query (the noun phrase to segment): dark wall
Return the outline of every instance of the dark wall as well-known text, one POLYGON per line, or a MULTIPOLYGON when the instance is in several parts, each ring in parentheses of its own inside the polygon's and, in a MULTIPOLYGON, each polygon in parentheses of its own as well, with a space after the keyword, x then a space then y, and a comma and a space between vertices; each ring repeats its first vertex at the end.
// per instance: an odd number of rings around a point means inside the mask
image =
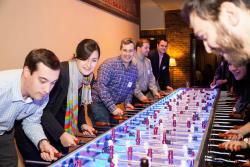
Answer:
POLYGON ((168 52, 170 56, 176 59, 177 65, 174 69, 173 74, 173 79, 172 77, 174 87, 183 87, 185 86, 187 81, 190 82, 192 81, 192 61, 190 52, 191 40, 191 36, 192 30, 188 27, 190 26, 186 25, 180 15, 180 10, 175 10, 171 11, 166 11, 165 14, 166 35, 169 41, 169 45, 168 52))
POLYGON ((204 48, 202 41, 197 40, 193 35, 192 29, 184 22, 180 15, 180 10, 174 10, 170 11, 165 11, 165 29, 161 30, 144 30, 140 31, 140 38, 146 38, 150 39, 151 45, 151 49, 156 48, 156 43, 157 39, 163 38, 167 38, 169 42, 167 51, 171 58, 176 58, 177 66, 170 69, 171 78, 173 87, 177 88, 186 86, 186 82, 190 82, 192 86, 200 86, 195 83, 195 70, 199 67, 201 71, 205 70, 207 64, 212 66, 212 73, 216 67, 217 60, 215 55, 207 54, 204 48))

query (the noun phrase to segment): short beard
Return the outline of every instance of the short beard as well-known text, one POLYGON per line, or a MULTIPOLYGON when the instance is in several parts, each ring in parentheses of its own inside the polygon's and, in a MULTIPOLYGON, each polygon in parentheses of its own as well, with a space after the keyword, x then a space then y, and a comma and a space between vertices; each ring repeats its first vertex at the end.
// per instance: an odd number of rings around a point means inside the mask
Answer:
POLYGON ((232 64, 237 65, 237 66, 242 65, 249 61, 249 59, 250 55, 244 51, 243 41, 239 38, 227 30, 221 23, 217 23, 216 26, 218 36, 217 39, 216 43, 220 46, 222 54, 223 52, 224 54, 224 56, 227 61, 232 64))

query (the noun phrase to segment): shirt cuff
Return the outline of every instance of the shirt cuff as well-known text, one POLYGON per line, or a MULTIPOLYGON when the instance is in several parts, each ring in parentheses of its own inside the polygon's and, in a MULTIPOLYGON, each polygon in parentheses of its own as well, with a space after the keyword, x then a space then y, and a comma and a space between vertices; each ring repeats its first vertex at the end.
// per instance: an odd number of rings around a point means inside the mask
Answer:
POLYGON ((41 148, 38 148, 38 145, 41 140, 46 139, 48 138, 44 135, 37 135, 39 136, 34 136, 29 139, 34 143, 38 150, 41 148))
POLYGON ((114 105, 109 106, 108 108, 111 113, 115 111, 116 109, 116 105, 112 104, 114 105))
POLYGON ((145 95, 143 93, 139 93, 136 95, 136 99, 137 97, 139 100, 143 100, 142 99, 145 95))
POLYGON ((152 90, 153 95, 154 95, 158 94, 158 90, 156 89, 157 90, 152 90))

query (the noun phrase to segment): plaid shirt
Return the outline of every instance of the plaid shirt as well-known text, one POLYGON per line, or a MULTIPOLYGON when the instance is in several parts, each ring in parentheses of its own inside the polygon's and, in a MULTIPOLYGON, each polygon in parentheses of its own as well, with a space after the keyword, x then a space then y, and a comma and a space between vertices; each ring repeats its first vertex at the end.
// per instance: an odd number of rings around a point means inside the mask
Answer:
POLYGON ((123 102, 126 104, 130 103, 132 98, 133 91, 134 91, 138 73, 137 71, 137 67, 131 62, 127 68, 125 66, 122 61, 120 56, 117 57, 108 59, 102 64, 98 70, 97 78, 97 82, 93 85, 92 93, 92 97, 93 101, 94 102, 98 103, 103 102, 105 106, 109 109, 110 112, 113 112, 116 108, 115 104, 121 103, 123 102))

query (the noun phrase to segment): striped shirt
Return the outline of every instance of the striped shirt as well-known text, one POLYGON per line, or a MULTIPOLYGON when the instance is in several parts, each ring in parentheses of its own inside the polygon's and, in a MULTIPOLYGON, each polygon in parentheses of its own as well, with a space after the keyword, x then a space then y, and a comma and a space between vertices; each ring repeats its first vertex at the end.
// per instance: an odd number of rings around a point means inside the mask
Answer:
POLYGON ((92 92, 92 96, 93 102, 100 103, 98 102, 103 102, 110 112, 113 112, 116 108, 115 104, 122 103, 124 102, 126 104, 131 103, 133 91, 134 91, 138 73, 137 70, 136 66, 131 62, 127 68, 125 66, 122 61, 120 56, 117 57, 108 59, 99 67, 97 77, 97 81, 93 86, 92 92))
POLYGON ((21 79, 22 69, 14 70, 0 71, 0 136, 6 132, 12 130, 15 120, 22 120, 22 125, 25 133, 33 143, 37 146, 40 140, 46 138, 40 123, 40 119, 42 115, 43 109, 46 105, 48 101, 48 95, 41 100, 34 100, 30 98, 24 99, 21 93, 21 79))

